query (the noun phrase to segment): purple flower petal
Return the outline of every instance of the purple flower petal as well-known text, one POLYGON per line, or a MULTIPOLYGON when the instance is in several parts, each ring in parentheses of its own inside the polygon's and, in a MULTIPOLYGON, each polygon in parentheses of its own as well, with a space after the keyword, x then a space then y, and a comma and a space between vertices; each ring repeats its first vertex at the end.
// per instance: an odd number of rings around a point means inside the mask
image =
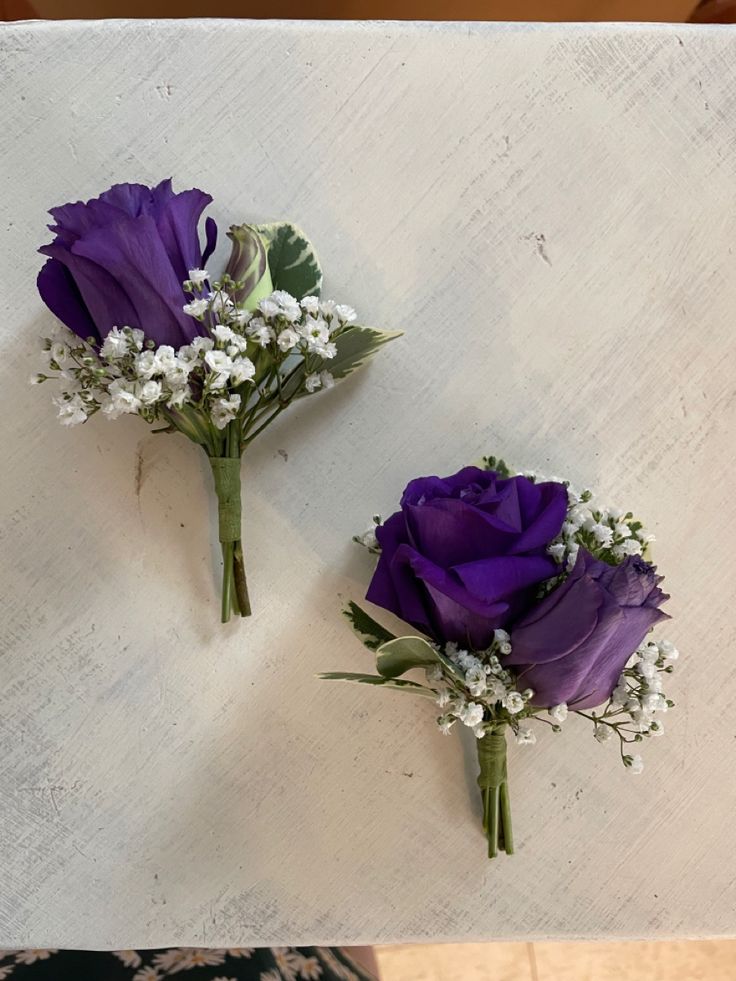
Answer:
POLYGON ((156 225, 151 217, 143 216, 133 219, 121 219, 112 226, 113 234, 106 228, 93 230, 72 247, 73 254, 87 258, 111 275, 127 294, 135 307, 137 323, 157 345, 168 344, 178 347, 190 341, 200 333, 197 322, 183 313, 183 293, 163 245, 156 232, 156 225))
POLYGON ((206 243, 201 262, 203 267, 206 266, 207 261, 215 250, 217 244, 218 230, 216 223, 213 218, 207 217, 205 223, 205 229, 206 243))
POLYGON ((71 330, 80 337, 84 339, 92 337, 99 341, 100 339, 97 329, 85 305, 74 279, 62 263, 55 259, 49 259, 42 268, 37 279, 37 286, 42 299, 55 315, 71 330))

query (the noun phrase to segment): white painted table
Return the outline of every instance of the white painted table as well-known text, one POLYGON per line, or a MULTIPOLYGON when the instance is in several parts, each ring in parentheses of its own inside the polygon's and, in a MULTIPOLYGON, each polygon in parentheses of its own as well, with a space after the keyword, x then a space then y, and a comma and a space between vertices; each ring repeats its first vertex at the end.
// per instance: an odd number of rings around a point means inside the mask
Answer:
POLYGON ((0 946, 252 945, 514 938, 718 936, 734 934, 734 665, 734 404, 736 35, 728 28, 119 21, 5 25, 0 32, 2 229, 5 307, 0 338, 2 448, 0 946), (318 670, 367 668, 371 661, 342 622, 341 602, 363 595, 371 563, 349 540, 376 508, 388 514, 408 478, 431 471, 449 472, 486 451, 570 477, 638 510, 660 538, 657 553, 671 590, 672 636, 686 654, 671 689, 680 702, 665 739, 646 745, 647 771, 633 779, 580 722, 511 755, 517 856, 486 861, 471 763, 464 773, 460 740, 440 738, 425 704, 315 680, 318 670), (34 290, 46 208, 125 180, 155 181, 168 175, 211 191, 218 221, 290 217, 308 230, 322 254, 328 293, 352 300, 369 322, 407 331, 362 377, 289 413, 246 463, 247 543, 255 617, 223 629, 217 621, 213 499, 198 451, 181 437, 154 437, 135 419, 62 430, 43 390, 27 388, 36 338, 51 322, 34 290))

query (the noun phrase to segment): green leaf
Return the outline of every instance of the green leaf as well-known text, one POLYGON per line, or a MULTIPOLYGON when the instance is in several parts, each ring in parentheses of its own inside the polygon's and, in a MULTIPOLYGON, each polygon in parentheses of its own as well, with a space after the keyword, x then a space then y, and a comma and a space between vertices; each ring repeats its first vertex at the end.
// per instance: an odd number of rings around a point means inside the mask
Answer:
POLYGON ((399 690, 433 699, 437 697, 434 691, 412 681, 346 672, 330 672, 317 675, 322 680, 336 680, 383 687, 394 690, 399 690))
MULTIPOLYGON (((318 370, 324 369, 330 372, 335 380, 340 380, 361 367, 385 344, 400 336, 402 332, 390 332, 368 327, 352 326, 333 337, 337 350, 336 356, 332 359, 322 361, 318 370)), ((289 381, 284 387, 285 398, 302 397, 308 394, 302 387, 306 372, 306 368, 303 362, 289 374, 289 381)))
POLYGON ((287 221, 254 226, 264 240, 268 254, 268 262, 274 289, 285 290, 299 300, 309 295, 319 296, 322 282, 322 273, 319 261, 313 247, 301 229, 287 221))
POLYGON ((369 327, 353 326, 348 328, 334 338, 337 349, 337 353, 334 359, 324 362, 324 368, 330 371, 335 379, 343 378, 364 365, 381 347, 402 335, 401 331, 385 331, 369 327))
POLYGON ((395 639, 395 636, 374 620, 361 608, 355 603, 351 601, 343 612, 364 645, 370 650, 375 652, 383 644, 395 639))
POLYGON ((440 664, 450 673, 460 680, 464 681, 464 674, 457 666, 425 639, 417 636, 407 636, 388 641, 377 649, 376 668, 383 677, 394 678, 414 668, 425 668, 440 664))
POLYGON ((383 644, 377 650, 376 666, 379 672, 383 677, 390 678, 398 677, 407 671, 419 667, 429 667, 439 662, 438 652, 428 641, 416 636, 407 636, 394 639, 383 644))
POLYGON ((502 478, 507 478, 511 476, 511 472, 508 466, 503 459, 492 456, 487 456, 482 458, 481 467, 486 470, 494 471, 502 478))

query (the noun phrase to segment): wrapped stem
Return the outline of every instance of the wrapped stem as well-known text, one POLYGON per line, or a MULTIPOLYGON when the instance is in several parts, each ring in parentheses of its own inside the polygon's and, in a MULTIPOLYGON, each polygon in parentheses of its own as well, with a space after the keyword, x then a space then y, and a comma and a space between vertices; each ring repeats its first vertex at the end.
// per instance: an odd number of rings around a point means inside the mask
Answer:
POLYGON ((500 851, 504 851, 509 855, 513 853, 513 837, 508 787, 505 727, 501 727, 478 740, 477 747, 480 770, 478 780, 483 802, 483 828, 487 838, 489 859, 497 856, 500 851))
POLYGON ((209 461, 212 471, 218 503, 218 530, 223 554, 222 622, 228 622, 232 612, 242 616, 249 616, 251 612, 243 556, 241 524, 242 518, 241 495, 240 455, 233 457, 210 457, 209 461))

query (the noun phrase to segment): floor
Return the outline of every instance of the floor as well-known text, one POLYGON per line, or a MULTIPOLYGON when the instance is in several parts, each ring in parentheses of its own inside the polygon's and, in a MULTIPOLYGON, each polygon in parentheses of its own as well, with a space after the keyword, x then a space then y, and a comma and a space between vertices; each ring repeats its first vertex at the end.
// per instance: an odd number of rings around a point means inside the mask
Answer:
POLYGON ((383 981, 736 981, 736 941, 698 941, 671 943, 533 943, 466 944, 456 945, 391 946, 375 948, 383 981))

